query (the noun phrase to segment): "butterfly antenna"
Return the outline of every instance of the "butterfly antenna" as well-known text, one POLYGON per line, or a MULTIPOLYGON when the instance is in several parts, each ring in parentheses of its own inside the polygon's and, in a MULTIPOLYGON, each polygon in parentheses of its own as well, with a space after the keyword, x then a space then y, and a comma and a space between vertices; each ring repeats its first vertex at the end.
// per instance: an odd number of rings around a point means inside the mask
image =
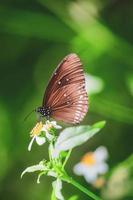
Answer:
POLYGON ((28 113, 24 119, 25 122, 29 116, 35 111, 35 109, 33 110, 29 113, 28 113))

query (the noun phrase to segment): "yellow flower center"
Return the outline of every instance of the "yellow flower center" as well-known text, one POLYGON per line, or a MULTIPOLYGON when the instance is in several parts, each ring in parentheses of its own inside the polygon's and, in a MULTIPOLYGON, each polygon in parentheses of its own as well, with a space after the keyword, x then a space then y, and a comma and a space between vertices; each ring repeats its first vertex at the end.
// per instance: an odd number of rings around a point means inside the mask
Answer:
POLYGON ((31 137, 39 135, 42 129, 43 125, 43 124, 40 120, 40 123, 39 121, 31 131, 31 133, 30 131, 31 137))
POLYGON ((81 162, 82 163, 89 166, 95 164, 96 162, 95 157, 94 159, 94 154, 92 152, 88 152, 90 153, 85 154, 82 159, 81 162))

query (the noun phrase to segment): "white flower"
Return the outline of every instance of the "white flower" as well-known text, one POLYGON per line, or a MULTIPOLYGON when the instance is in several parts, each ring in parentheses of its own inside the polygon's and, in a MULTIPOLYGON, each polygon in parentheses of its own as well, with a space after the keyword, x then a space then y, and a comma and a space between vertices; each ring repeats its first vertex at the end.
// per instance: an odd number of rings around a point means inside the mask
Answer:
POLYGON ((105 162, 108 157, 108 153, 106 148, 102 146, 98 148, 93 152, 86 153, 81 160, 80 163, 76 164, 74 167, 74 173, 78 175, 83 175, 85 179, 88 183, 94 184, 97 179, 99 175, 104 174, 107 172, 108 168, 108 166, 106 162, 105 162))
POLYGON ((46 134, 47 139, 50 141, 53 139, 53 135, 50 134, 50 130, 53 128, 57 129, 61 129, 62 127, 56 124, 58 123, 55 121, 51 121, 51 123, 48 119, 46 122, 47 123, 43 125, 42 132, 43 130, 46 134))
POLYGON ((61 192, 62 186, 62 181, 58 178, 57 177, 56 182, 55 180, 52 184, 54 190, 55 196, 58 200, 64 200, 64 198, 61 192))
POLYGON ((42 145, 46 142, 46 138, 50 141, 52 140, 54 136, 51 134, 50 133, 53 128, 57 129, 61 129, 62 127, 58 125, 57 125, 56 121, 51 121, 51 123, 48 119, 44 125, 42 122, 43 121, 38 122, 35 126, 30 133, 31 133, 31 136, 32 138, 29 144, 28 149, 30 152, 33 143, 34 141, 35 140, 38 145, 42 145))
POLYGON ((104 87, 104 83, 102 79, 98 77, 94 76, 91 75, 86 73, 85 76, 85 82, 86 90, 89 95, 98 93, 102 91, 104 87))
POLYGON ((43 125, 43 124, 40 120, 40 123, 39 121, 31 131, 30 134, 31 132, 31 136, 32 138, 29 144, 28 149, 30 152, 33 143, 35 139, 38 145, 40 145, 44 144, 46 141, 45 137, 40 135, 42 131, 43 125))

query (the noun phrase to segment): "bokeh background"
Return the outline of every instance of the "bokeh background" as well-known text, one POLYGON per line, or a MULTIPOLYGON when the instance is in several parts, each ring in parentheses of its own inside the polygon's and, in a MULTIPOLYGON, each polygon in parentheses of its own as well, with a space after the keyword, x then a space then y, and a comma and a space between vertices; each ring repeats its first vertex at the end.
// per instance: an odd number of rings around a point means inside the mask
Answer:
MULTIPOLYGON (((133 150, 133 131, 132 127, 133 123, 133 21, 133 1, 131 0, 60 0, 56 1, 48 0, 1 0, 0 3, 0 199, 3 200, 27 200, 31 199, 36 200, 49 200, 51 191, 51 178, 42 177, 41 184, 36 184, 36 174, 29 174, 21 180, 20 177, 21 172, 28 166, 38 163, 43 157, 47 157, 47 145, 40 147, 34 144, 32 151, 28 152, 27 147, 30 139, 29 135, 30 129, 36 124, 36 117, 34 113, 25 123, 23 120, 27 113, 37 106, 41 104, 43 93, 50 76, 58 63, 64 56, 72 52, 78 53, 84 65, 85 72, 98 77, 105 84, 101 91, 90 96, 90 108, 83 124, 91 124, 99 120, 107 120, 106 127, 98 134, 84 145, 80 147, 75 148, 67 165, 67 169, 70 175, 74 176, 79 182, 99 195, 106 200, 133 200, 133 160, 132 156, 133 150), (94 150, 101 145, 106 146, 110 155, 108 161, 110 169, 107 179, 109 187, 113 188, 113 192, 108 188, 104 188, 100 191, 89 186, 82 177, 77 177, 73 175, 72 169, 75 163, 79 162, 82 155, 88 151, 94 150), (112 186, 110 186, 110 174, 114 173, 119 166, 122 166, 128 170, 128 176, 122 178, 122 173, 114 174, 115 180, 112 186)), ((80 200, 88 200, 86 196, 68 184, 63 184, 63 194, 67 199, 74 194, 78 194, 80 200)))

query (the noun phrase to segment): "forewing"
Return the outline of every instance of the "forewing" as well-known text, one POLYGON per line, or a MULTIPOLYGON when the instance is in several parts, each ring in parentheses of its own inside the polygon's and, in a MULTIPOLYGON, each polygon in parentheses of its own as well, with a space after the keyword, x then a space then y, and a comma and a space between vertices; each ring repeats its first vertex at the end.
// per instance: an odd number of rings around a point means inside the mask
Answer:
POLYGON ((56 69, 47 87, 44 98, 43 102, 43 106, 50 107, 52 111, 51 116, 52 117, 58 120, 61 120, 67 123, 74 123, 72 124, 78 123, 83 120, 84 117, 88 109, 88 99, 87 94, 85 90, 85 80, 83 72, 82 65, 79 58, 76 54, 71 54, 67 56, 66 56, 56 69))

